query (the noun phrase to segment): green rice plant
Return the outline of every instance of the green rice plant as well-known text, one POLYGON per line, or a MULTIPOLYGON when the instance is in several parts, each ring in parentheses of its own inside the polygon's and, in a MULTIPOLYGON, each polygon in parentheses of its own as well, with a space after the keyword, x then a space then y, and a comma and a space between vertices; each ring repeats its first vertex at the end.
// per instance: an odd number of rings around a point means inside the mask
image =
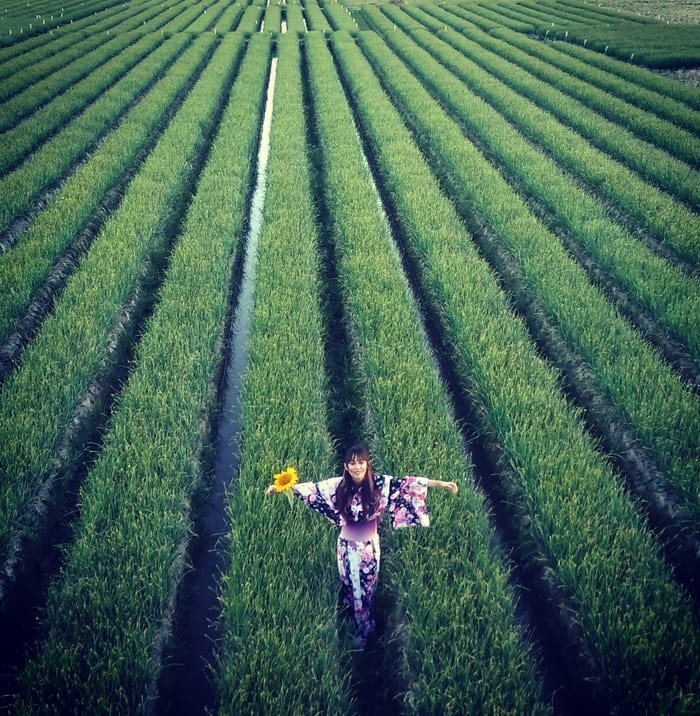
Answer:
POLYGON ((494 13, 508 21, 503 23, 505 26, 515 28, 511 23, 522 23, 528 25, 532 24, 536 29, 544 24, 554 27, 556 22, 558 26, 563 23, 563 19, 551 15, 542 11, 531 11, 523 7, 518 3, 506 5, 496 4, 492 5, 494 13))
POLYGON ((609 217, 608 208, 589 195, 549 157, 558 158, 565 169, 585 179, 610 199, 646 220, 674 249, 700 264, 700 220, 687 209, 619 165, 610 161, 577 135, 523 98, 412 21, 402 23, 402 13, 387 9, 389 19, 400 25, 415 42, 402 33, 392 32, 390 23, 368 7, 367 12, 392 47, 451 112, 549 212, 552 217, 569 229, 574 239, 585 247, 605 270, 624 286, 627 292, 700 362, 700 293, 694 280, 670 266, 609 217), (542 147, 532 145, 520 132, 521 128, 542 147), (510 123, 481 98, 485 98, 509 119, 510 123))
POLYGON ((583 8, 586 7, 586 12, 591 13, 599 20, 609 22, 624 19, 644 24, 648 23, 653 21, 637 13, 632 12, 628 12, 619 7, 607 7, 600 4, 595 6, 581 5, 579 0, 574 0, 571 2, 567 0, 559 0, 559 5, 572 8, 577 12, 583 12, 583 8))
MULTIPOLYGON (((698 124, 697 114, 687 110, 677 102, 616 77, 611 77, 584 63, 566 57, 551 47, 505 28, 487 33, 480 31, 469 22, 471 15, 460 7, 450 5, 449 9, 456 16, 456 21, 451 23, 452 27, 526 69, 534 75, 578 99, 609 119, 628 128, 638 136, 651 142, 691 165, 696 165, 700 147, 695 128, 698 124)), ((425 5, 426 11, 432 12, 432 5, 425 5)))
MULTIPOLYGON (((52 585, 43 624, 47 635, 20 676, 20 692, 15 706, 17 714, 48 708, 100 712, 104 710, 132 713, 152 711, 155 684, 160 668, 162 641, 169 634, 174 594, 186 570, 186 546, 192 535, 191 499, 202 480, 200 460, 208 438, 206 416, 215 408, 214 378, 220 364, 230 284, 237 255, 242 250, 245 207, 253 170, 251 159, 256 141, 262 93, 271 48, 268 37, 254 38, 244 59, 213 147, 172 257, 156 310, 147 324, 130 377, 121 395, 99 458, 80 491, 80 516, 62 573, 52 585)), ((218 55, 231 63, 241 50, 242 35, 224 39, 218 55)))
MULTIPOLYGON (((518 1, 517 7, 529 11, 541 11, 546 13, 545 17, 556 17, 571 21, 591 23, 593 21, 600 22, 611 19, 609 15, 604 15, 598 12, 597 9, 589 5, 582 4, 578 5, 567 5, 557 2, 551 2, 543 1, 538 3, 518 1)), ((643 24, 647 22, 645 19, 631 14, 628 19, 633 18, 643 24)))
POLYGON ((275 473, 290 465, 296 466, 301 481, 314 481, 335 475, 334 447, 328 431, 327 412, 328 387, 324 361, 324 323, 321 312, 319 239, 307 155, 298 38, 288 33, 279 38, 270 143, 259 244, 254 244, 255 292, 246 365, 241 392, 240 470, 234 477, 228 500, 230 523, 228 538, 229 566, 220 586, 222 638, 216 662, 220 712, 242 714, 275 713, 341 714, 353 712, 349 686, 350 667, 348 652, 340 649, 336 623, 335 528, 297 502, 290 506, 282 496, 263 496, 275 473))
POLYGON ((605 25, 593 26, 587 25, 570 27, 564 30, 560 27, 552 29, 548 36, 556 43, 562 40, 566 43, 579 43, 587 48, 616 57, 622 60, 655 69, 669 69, 694 68, 700 61, 700 51, 698 47, 699 34, 697 27, 688 25, 682 26, 659 23, 654 26, 641 26, 627 22, 618 22, 613 26, 605 25))
POLYGON ((185 4, 181 12, 160 29, 165 34, 180 32, 191 32, 192 26, 196 24, 202 16, 206 14, 208 10, 216 6, 218 0, 206 0, 206 2, 201 0, 193 5, 185 4))
MULTIPOLYGON (((480 431, 499 445, 506 474, 499 479, 513 504, 522 512, 523 555, 546 573, 584 638, 579 646, 594 667, 590 677, 598 693, 611 698, 613 708, 634 713, 683 712, 697 699, 699 686, 696 665, 700 647, 697 626, 688 599, 675 584, 656 543, 599 450, 587 434, 579 412, 562 395, 556 371, 538 356, 522 320, 514 315, 497 279, 478 253, 451 200, 442 192, 439 183, 401 118, 380 87, 375 74, 353 44, 339 34, 333 38, 333 45, 381 181, 423 291, 439 317, 439 326, 463 390, 476 405, 480 431)), ((359 33, 360 45, 376 59, 389 54, 374 33, 359 33)))
MULTIPOLYGON (((51 204, 32 221, 19 244, 0 258, 0 284, 4 288, 0 306, 0 340, 7 338, 46 279, 53 266, 84 228, 108 190, 133 167, 133 163, 158 129, 171 105, 186 88, 190 79, 203 65, 211 48, 211 41, 205 40, 195 42, 132 111, 115 131, 106 137, 101 145, 65 182, 51 204)), ((141 80, 147 80, 168 61, 172 60, 188 41, 188 37, 177 35, 165 43, 159 57, 152 56, 141 80)), ((37 160, 38 166, 47 153, 39 153, 37 160)))
MULTIPOLYGON (((448 65, 453 72, 465 73, 467 67, 474 68, 469 59, 485 71, 472 70, 468 74, 487 78, 484 72, 497 78, 520 94, 553 114, 567 126, 575 130, 612 157, 628 166, 653 183, 696 207, 700 207, 700 191, 697 173, 686 164, 647 142, 639 139, 612 121, 606 119, 585 105, 533 76, 524 69, 451 29, 443 29, 450 14, 437 8, 431 8, 431 15, 417 8, 406 6, 405 12, 465 56, 461 70, 457 70, 460 62, 454 55, 448 65)), ((630 180, 626 177, 613 183, 616 200, 623 192, 632 213, 640 214, 640 209, 634 209, 637 199, 639 180, 633 179, 636 191, 627 185, 630 180)), ((509 112, 510 106, 501 101, 502 93, 487 92, 483 83, 478 83, 483 96, 513 119, 515 112, 509 112)), ((601 174, 589 166, 590 160, 576 162, 577 166, 591 175, 591 181, 597 186, 607 187, 604 179, 593 179, 601 174)), ((408 31, 411 27, 400 21, 404 14, 397 15, 385 8, 386 15, 408 31)), ((540 127, 527 125, 527 133, 540 141, 543 134, 540 127)), ((421 43, 427 47, 426 36, 421 35, 421 43)), ((440 51, 440 57, 447 61, 447 54, 440 51)), ((415 32, 411 34, 414 39, 419 39, 415 32)), ((435 54, 438 42, 431 52, 435 54)), ((595 164, 600 165, 602 157, 595 164)))
POLYGON ((120 79, 163 42, 163 38, 153 33, 139 39, 134 36, 135 42, 103 65, 95 72, 74 84, 34 113, 18 125, 0 135, 1 139, 7 148, 0 158, 0 172, 5 173, 27 159, 29 154, 46 138, 58 131, 82 112, 112 85, 120 79))
POLYGON ((397 602, 386 643, 396 654, 385 667, 403 682, 400 705, 407 711, 418 713, 541 713, 547 710, 541 702, 529 646, 514 622, 513 596, 501 555, 490 545, 491 533, 482 496, 475 488, 463 444, 394 243, 380 209, 349 108, 322 36, 314 33, 306 42, 313 106, 324 156, 323 186, 333 224, 339 274, 353 357, 360 375, 367 416, 367 435, 385 471, 407 470, 458 482, 461 488, 457 497, 434 496, 434 525, 428 530, 407 530, 387 538, 389 546, 388 588, 397 602))
POLYGON ((695 437, 700 433, 700 407, 689 386, 683 383, 605 298, 601 291, 591 285, 585 272, 568 254, 556 237, 534 215, 524 201, 480 152, 466 140, 460 126, 447 116, 428 92, 384 44, 364 34, 363 47, 377 53, 377 71, 419 136, 422 147, 438 167, 461 211, 467 216, 477 212, 492 226, 499 243, 507 248, 519 266, 529 289, 559 328, 565 341, 585 359, 598 384, 624 420, 633 427, 638 438, 651 450, 678 498, 684 512, 694 522, 700 514, 700 455, 695 437))
MULTIPOLYGON (((7 47, 0 47, 0 68, 5 66, 9 60, 17 60, 24 61, 24 66, 30 65, 36 58, 35 51, 45 48, 55 51, 59 51, 66 46, 66 41, 70 39, 75 42, 93 33, 99 33, 111 28, 114 24, 130 16, 134 9, 125 10, 121 7, 114 7, 112 11, 103 12, 97 20, 93 11, 81 19, 62 18, 66 21, 56 34, 47 34, 45 25, 41 34, 15 43, 7 47)), ((158 0, 152 0, 141 4, 136 8, 136 12, 143 12, 153 6, 159 5, 158 0)))
POLYGON ((535 32, 536 26, 531 22, 526 22, 522 19, 518 20, 513 19, 499 12, 501 8, 497 5, 486 6, 479 4, 470 4, 466 7, 460 5, 457 9, 464 10, 468 10, 470 21, 488 32, 495 28, 507 27, 515 31, 530 34, 535 32))
MULTIPOLYGON (((4 561, 12 536, 53 465, 54 455, 79 400, 91 380, 105 368, 107 341, 123 306, 133 293, 149 258, 164 251, 166 239, 164 232, 168 219, 183 199, 182 186, 194 161, 205 145, 207 129, 211 129, 233 61, 226 45, 212 58, 180 109, 129 186, 119 207, 108 219, 75 273, 70 278, 52 314, 47 318, 33 343, 24 351, 20 367, 4 382, 0 394, 0 431, 4 437, 0 449, 0 473, 13 476, 1 485, 0 552, 4 561)), ((198 39, 205 45, 214 44, 213 34, 198 39)))
POLYGON ((302 0, 302 4, 304 15, 308 29, 312 31, 330 31, 331 27, 328 20, 322 11, 317 0, 302 0))

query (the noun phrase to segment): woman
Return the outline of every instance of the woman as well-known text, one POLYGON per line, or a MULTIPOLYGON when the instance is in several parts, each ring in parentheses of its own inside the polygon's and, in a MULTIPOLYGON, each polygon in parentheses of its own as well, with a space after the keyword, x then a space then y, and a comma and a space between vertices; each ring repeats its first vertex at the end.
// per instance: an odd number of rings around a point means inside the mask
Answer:
MULTIPOLYGON (((428 487, 437 487, 456 493, 458 488, 456 483, 411 476, 400 478, 375 474, 372 470, 368 452, 363 446, 357 445, 346 450, 343 475, 318 482, 297 483, 292 488, 295 494, 310 507, 324 515, 341 528, 337 544, 337 560, 343 599, 352 611, 357 632, 354 642, 359 646, 364 646, 374 630, 375 624, 370 613, 370 607, 376 588, 380 557, 380 549, 377 527, 381 515, 387 508, 392 516, 392 527, 429 526, 429 518, 425 502, 428 487)), ((266 490, 267 495, 277 492, 273 483, 266 490)))

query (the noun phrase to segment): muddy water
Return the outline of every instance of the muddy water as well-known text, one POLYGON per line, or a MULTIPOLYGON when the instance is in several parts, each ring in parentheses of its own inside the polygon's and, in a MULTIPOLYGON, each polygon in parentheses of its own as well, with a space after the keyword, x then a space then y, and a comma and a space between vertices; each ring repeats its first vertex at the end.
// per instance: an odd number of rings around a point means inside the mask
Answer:
POLYGON ((216 707, 216 693, 212 682, 215 640, 217 636, 214 622, 218 615, 217 587, 220 577, 226 566, 225 535, 228 529, 228 521, 225 509, 227 489, 238 468, 238 451, 237 438, 241 418, 240 391, 247 360, 250 326, 253 306, 258 248, 266 186, 266 170, 269 152, 269 142, 277 58, 272 58, 262 129, 257 158, 256 183, 251 203, 240 287, 229 338, 217 439, 213 481, 198 524, 199 532, 197 545, 192 556, 193 570, 185 582, 189 600, 183 607, 176 635, 175 669, 165 677, 162 696, 157 711, 170 714, 199 714, 216 707))

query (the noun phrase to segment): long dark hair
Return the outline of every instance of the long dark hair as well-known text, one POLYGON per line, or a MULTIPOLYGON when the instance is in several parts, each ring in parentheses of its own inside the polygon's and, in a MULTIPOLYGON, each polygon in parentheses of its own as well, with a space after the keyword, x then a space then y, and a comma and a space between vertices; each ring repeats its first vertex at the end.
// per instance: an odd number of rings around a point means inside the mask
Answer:
POLYGON ((342 480, 339 484, 336 491, 337 505, 340 512, 347 521, 354 521, 350 508, 353 496, 359 490, 362 503, 363 516, 366 519, 375 513, 379 505, 379 495, 375 488, 374 474, 367 449, 361 445, 354 445, 345 451, 342 480), (367 462, 367 473, 365 478, 358 489, 345 466, 354 459, 367 462))

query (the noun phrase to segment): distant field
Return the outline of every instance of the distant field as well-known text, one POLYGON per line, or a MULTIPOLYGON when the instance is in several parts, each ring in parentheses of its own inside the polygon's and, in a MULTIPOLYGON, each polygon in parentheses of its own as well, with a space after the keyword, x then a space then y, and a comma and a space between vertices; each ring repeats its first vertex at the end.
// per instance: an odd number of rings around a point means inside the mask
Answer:
POLYGON ((700 2, 692 0, 663 1, 649 0, 604 0, 600 3, 589 1, 587 4, 618 8, 630 12, 674 23, 683 23, 696 24, 700 23, 700 2))

